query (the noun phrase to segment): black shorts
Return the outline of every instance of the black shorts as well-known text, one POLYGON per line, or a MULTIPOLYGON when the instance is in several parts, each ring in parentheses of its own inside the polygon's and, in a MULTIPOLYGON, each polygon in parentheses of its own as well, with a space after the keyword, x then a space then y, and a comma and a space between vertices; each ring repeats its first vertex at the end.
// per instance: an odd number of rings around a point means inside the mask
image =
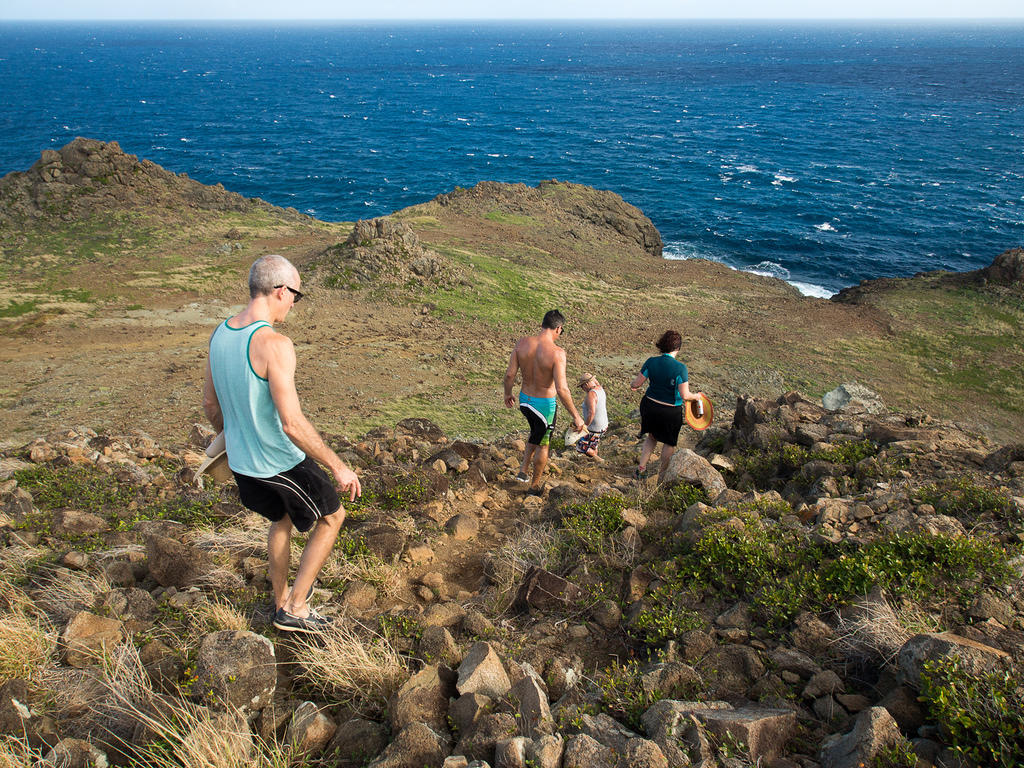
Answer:
POLYGON ((645 396, 640 402, 641 426, 641 434, 649 434, 657 441, 669 446, 675 447, 678 441, 678 437, 683 421, 682 405, 672 406, 666 405, 652 401, 645 396))
POLYGON ((274 522, 279 521, 287 514, 297 530, 304 532, 309 530, 317 520, 335 513, 342 505, 333 485, 324 470, 312 459, 308 457, 295 467, 268 478, 257 478, 234 473, 241 501, 247 508, 274 522))

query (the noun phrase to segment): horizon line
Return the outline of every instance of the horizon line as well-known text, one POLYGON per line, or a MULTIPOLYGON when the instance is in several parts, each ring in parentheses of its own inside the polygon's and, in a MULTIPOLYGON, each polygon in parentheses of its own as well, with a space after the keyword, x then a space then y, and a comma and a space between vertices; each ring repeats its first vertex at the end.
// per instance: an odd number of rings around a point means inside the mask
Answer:
POLYGON ((399 17, 387 18, 367 17, 363 18, 341 17, 181 17, 146 18, 130 17, 91 18, 77 17, 43 18, 39 17, 8 18, 0 19, 0 24, 31 22, 48 23, 71 22, 93 23, 102 22, 202 23, 206 22, 229 23, 237 22, 264 23, 322 23, 327 22, 347 24, 411 22, 457 22, 470 23, 493 22, 553 22, 576 23, 599 22, 711 22, 715 23, 816 22, 841 23, 868 22, 897 22, 972 23, 985 22, 1024 23, 1023 16, 942 16, 934 17, 912 16, 867 16, 819 17, 797 16, 759 17, 650 16, 634 17, 456 17, 399 17))

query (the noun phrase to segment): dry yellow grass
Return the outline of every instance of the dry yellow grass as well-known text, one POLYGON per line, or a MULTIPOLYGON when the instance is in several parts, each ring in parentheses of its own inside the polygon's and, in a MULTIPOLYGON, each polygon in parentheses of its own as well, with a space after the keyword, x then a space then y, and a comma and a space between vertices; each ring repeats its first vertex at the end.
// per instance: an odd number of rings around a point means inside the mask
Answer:
POLYGON ((30 680, 36 678, 43 669, 52 663, 56 650, 56 633, 49 625, 28 615, 24 610, 17 610, 0 617, 0 679, 20 678, 30 680))
POLYGON ((884 598, 872 596, 861 601, 849 617, 840 619, 836 644, 847 657, 880 660, 886 664, 892 663, 904 644, 915 634, 941 631, 937 622, 921 610, 914 608, 897 608, 884 598))
POLYGON ((6 736, 0 738, 0 768, 30 768, 38 764, 41 759, 40 754, 29 746, 25 739, 6 736))
POLYGON ((545 568, 550 567, 550 559, 554 549, 556 535, 553 529, 546 525, 539 526, 525 525, 517 534, 506 539, 492 555, 488 572, 491 583, 488 599, 489 607, 494 613, 502 613, 508 609, 518 587, 529 568, 534 565, 545 568))
POLYGON ((404 660, 385 637, 357 623, 342 619, 335 622, 329 630, 308 641, 300 639, 295 648, 295 662, 303 679, 331 696, 333 700, 358 712, 366 714, 384 712, 390 698, 410 675, 404 660))
POLYGON ((34 579, 35 587, 32 592, 35 604, 41 610, 56 624, 64 624, 79 611, 91 609, 97 596, 111 590, 112 586, 103 572, 74 571, 51 564, 38 570, 34 579))

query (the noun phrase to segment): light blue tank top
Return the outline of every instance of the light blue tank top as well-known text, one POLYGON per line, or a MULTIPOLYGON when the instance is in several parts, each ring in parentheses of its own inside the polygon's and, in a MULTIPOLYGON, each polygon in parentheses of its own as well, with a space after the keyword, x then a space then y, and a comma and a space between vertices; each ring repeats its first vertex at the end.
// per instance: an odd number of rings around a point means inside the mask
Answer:
POLYGON ((270 477, 294 467, 305 459, 305 455, 284 433, 278 412, 271 396, 268 379, 258 376, 252 368, 249 352, 252 335, 261 328, 271 326, 267 321, 257 321, 239 329, 233 328, 225 321, 215 331, 210 342, 210 363, 214 386, 223 416, 228 464, 234 472, 256 478, 270 477))

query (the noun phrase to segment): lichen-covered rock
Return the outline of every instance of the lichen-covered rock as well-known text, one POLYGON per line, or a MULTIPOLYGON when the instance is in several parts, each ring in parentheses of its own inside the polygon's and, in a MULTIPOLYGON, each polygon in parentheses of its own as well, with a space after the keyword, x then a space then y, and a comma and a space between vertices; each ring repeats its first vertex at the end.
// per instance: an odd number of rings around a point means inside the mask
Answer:
POLYGON ((914 688, 920 688, 920 680, 925 662, 941 660, 954 654, 964 660, 969 668, 979 671, 990 668, 1001 659, 1008 658, 1008 653, 987 645, 950 633, 917 634, 906 642, 899 652, 898 665, 908 685, 914 688))
POLYGON ((73 667, 82 668, 96 664, 104 650, 110 650, 124 639, 124 626, 120 621, 96 615, 86 611, 81 611, 74 616, 65 628, 61 636, 65 649, 65 658, 68 665, 73 667))
POLYGON ((277 681, 277 667, 274 647, 270 640, 261 635, 246 631, 222 630, 202 637, 196 659, 193 697, 207 704, 228 704, 246 712, 260 711, 272 700, 277 681))

